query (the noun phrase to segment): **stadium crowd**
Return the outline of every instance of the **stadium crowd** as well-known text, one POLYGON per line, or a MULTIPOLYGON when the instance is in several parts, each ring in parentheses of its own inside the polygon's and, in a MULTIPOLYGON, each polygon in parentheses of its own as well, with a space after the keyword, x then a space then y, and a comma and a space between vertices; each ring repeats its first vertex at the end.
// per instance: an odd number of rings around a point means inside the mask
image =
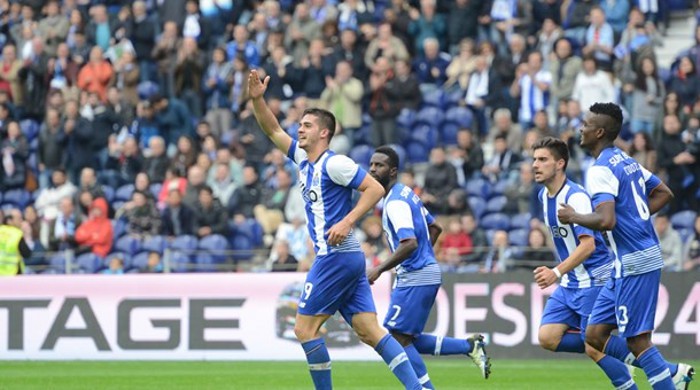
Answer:
MULTIPOLYGON (((374 147, 392 143, 403 161, 401 180, 415 190, 432 213, 439 215, 445 230, 437 252, 444 272, 499 272, 554 262, 554 256, 542 227, 537 195, 540 187, 533 182, 530 147, 540 136, 553 135, 567 141, 572 153, 567 174, 579 182, 592 160, 578 147, 578 129, 588 106, 599 101, 617 101, 625 108, 625 125, 619 144, 648 169, 661 176, 677 196, 670 207, 655 218, 668 270, 700 269, 700 101, 700 26, 695 31, 696 45, 683 51, 670 69, 658 68, 655 49, 662 44, 671 2, 656 0, 306 0, 181 0, 107 1, 69 0, 0 0, 0 131, 2 162, 0 169, 0 206, 21 227, 34 255, 26 263, 44 272, 60 272, 62 250, 93 256, 78 264, 84 272, 163 271, 163 256, 168 248, 174 264, 196 263, 199 269, 251 259, 256 248, 268 250, 272 270, 306 270, 313 253, 304 222, 304 206, 296 181, 295 166, 262 134, 245 93, 250 68, 272 77, 266 97, 285 130, 294 137, 302 111, 317 105, 332 110, 340 123, 331 146, 366 167, 374 147), (60 253, 57 262, 48 253, 60 253), (227 248, 234 254, 217 254, 227 248)), ((379 214, 365 218, 359 227, 368 264, 387 256, 379 214)))

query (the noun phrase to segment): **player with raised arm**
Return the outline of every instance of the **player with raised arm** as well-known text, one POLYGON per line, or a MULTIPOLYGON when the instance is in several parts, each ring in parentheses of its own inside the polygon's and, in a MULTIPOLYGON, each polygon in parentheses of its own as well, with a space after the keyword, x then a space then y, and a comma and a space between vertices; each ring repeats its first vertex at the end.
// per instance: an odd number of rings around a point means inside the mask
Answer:
POLYGON ((297 140, 292 139, 281 127, 266 103, 263 96, 270 80, 269 76, 261 80, 256 70, 251 70, 248 82, 249 96, 253 102, 254 114, 263 131, 277 147, 299 166, 299 182, 306 205, 307 223, 317 256, 307 276, 297 310, 295 333, 305 352, 311 376, 316 389, 332 389, 331 363, 327 348, 318 330, 338 310, 363 342, 373 347, 407 389, 421 389, 421 385, 401 345, 378 324, 376 311, 365 271, 365 259, 352 229, 357 220, 371 209, 384 195, 383 187, 348 157, 336 154, 329 149, 329 143, 335 131, 335 119, 332 113, 322 109, 312 108, 305 110, 302 116, 297 140), (361 195, 355 207, 351 207, 353 189, 360 191, 361 195))
POLYGON ((558 211, 558 219, 565 224, 575 224, 599 231, 607 231, 607 237, 614 254, 613 269, 613 280, 602 289, 594 305, 586 331, 586 342, 599 351, 644 369, 652 389, 686 389, 694 374, 694 368, 686 364, 669 365, 651 341, 659 289, 661 269, 663 265, 659 243, 650 218, 670 201, 673 195, 669 188, 654 175, 614 145, 621 128, 623 118, 621 108, 613 103, 597 103, 592 105, 582 124, 580 145, 592 154, 596 161, 586 174, 586 189, 591 196, 594 209, 593 213, 579 213, 568 205, 562 205, 558 211), (626 343, 610 334, 615 327, 626 343))
POLYGON ((441 283, 441 273, 433 251, 433 246, 442 230, 433 217, 424 207, 419 197, 408 187, 397 181, 399 162, 399 157, 395 150, 387 146, 383 146, 376 149, 370 161, 370 173, 384 188, 386 195, 383 201, 382 222, 392 253, 390 257, 367 273, 369 282, 373 283, 384 272, 396 268, 396 281, 391 296, 390 309, 385 318, 384 325, 404 348, 411 363, 423 386, 427 388, 433 389, 425 364, 419 353, 440 354, 460 354, 469 355, 480 370, 484 378, 488 378, 490 371, 490 362, 484 350, 483 336, 475 335, 466 340, 428 335, 424 335, 423 331, 441 283))
POLYGON ((603 354, 584 342, 586 325, 596 299, 602 287, 609 280, 612 267, 612 258, 603 240, 601 233, 579 225, 558 223, 557 212, 561 205, 569 205, 578 213, 590 213, 592 209, 590 197, 580 185, 568 179, 565 172, 569 159, 569 151, 565 142, 551 137, 539 139, 532 147, 534 178, 536 182, 544 185, 538 196, 542 204, 545 225, 552 236, 560 262, 557 266, 551 268, 543 266, 534 269, 534 278, 540 288, 544 289, 559 281, 559 286, 548 299, 543 313, 538 335, 540 344, 543 348, 556 352, 586 353, 605 373, 616 388, 623 389, 637 389, 626 365, 615 358, 603 354), (569 332, 572 328, 578 332, 569 332))

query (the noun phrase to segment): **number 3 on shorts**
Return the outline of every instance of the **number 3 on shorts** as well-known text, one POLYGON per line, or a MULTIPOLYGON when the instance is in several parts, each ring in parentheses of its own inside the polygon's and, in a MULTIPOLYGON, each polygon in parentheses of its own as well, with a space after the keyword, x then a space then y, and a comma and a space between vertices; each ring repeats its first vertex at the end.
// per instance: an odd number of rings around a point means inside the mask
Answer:
POLYGON ((624 331, 624 329, 629 320, 628 317, 628 312, 627 307, 623 305, 618 307, 619 315, 617 316, 618 326, 620 331, 624 331))

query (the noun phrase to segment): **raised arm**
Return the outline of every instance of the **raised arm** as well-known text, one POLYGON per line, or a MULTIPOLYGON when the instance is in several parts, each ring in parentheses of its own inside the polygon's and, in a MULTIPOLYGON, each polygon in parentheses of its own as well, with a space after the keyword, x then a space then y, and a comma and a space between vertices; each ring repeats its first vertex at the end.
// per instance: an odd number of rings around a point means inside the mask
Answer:
POLYGON ((263 97, 271 78, 267 75, 262 82, 256 70, 251 70, 249 75, 248 86, 248 94, 253 103, 253 110, 256 119, 263 131, 283 153, 287 154, 292 143, 292 139, 281 127, 276 118, 267 105, 263 97))

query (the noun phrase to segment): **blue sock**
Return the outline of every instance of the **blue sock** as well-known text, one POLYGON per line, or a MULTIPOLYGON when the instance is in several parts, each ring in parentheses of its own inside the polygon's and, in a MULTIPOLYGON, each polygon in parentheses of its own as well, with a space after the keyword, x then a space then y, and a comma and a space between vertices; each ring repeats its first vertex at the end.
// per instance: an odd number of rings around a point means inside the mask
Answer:
MULTIPOLYGON (((610 335, 605 347, 604 353, 635 367, 642 368, 639 362, 629 350, 625 340, 618 336, 610 335)), ((678 369, 678 364, 674 363, 666 362, 672 376, 676 374, 678 369)))
POLYGON ((320 338, 305 342, 301 344, 306 354, 306 358, 308 363, 310 373, 315 387, 315 389, 332 389, 331 368, 331 363, 327 348, 324 339, 320 338))
POLYGON ((624 363, 610 356, 606 355, 601 359, 597 363, 599 366, 605 373, 617 390, 636 390, 637 387, 628 370, 624 363))
POLYGON ((654 390, 674 390, 675 388, 668 365, 661 354, 654 345, 639 355, 638 359, 647 377, 649 382, 654 390))
POLYGON ((454 355, 461 354, 466 355, 471 351, 472 347, 468 341, 464 339, 458 339, 450 337, 445 337, 426 334, 422 334, 413 342, 418 353, 438 356, 443 355, 454 355))
POLYGON ((580 334, 576 333, 568 333, 568 332, 563 335, 561 340, 555 351, 556 352, 560 352, 583 353, 585 350, 585 345, 583 340, 580 334))
POLYGON ((431 382, 427 370, 427 368, 423 360, 413 344, 408 344, 410 345, 404 347, 405 352, 420 382, 424 388, 435 389, 431 382))
POLYGON ((422 387, 410 362, 405 351, 399 343, 388 333, 380 340, 375 349, 389 367, 394 375, 400 380, 407 390, 420 390, 422 387))

